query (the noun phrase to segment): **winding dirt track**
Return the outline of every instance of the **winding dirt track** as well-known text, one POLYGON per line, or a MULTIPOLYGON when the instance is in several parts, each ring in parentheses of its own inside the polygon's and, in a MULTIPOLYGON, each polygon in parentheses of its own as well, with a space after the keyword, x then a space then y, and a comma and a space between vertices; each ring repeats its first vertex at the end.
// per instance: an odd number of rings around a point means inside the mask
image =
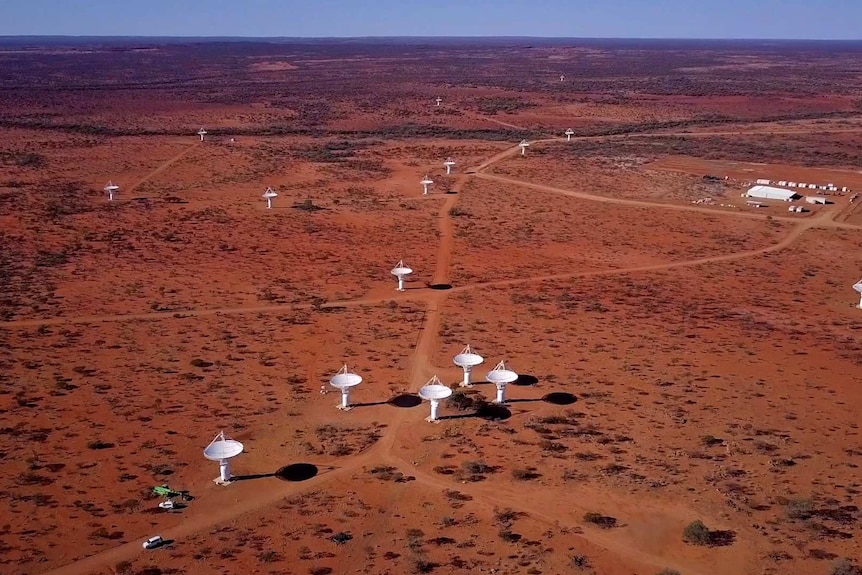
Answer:
MULTIPOLYGON (((416 469, 397 454, 395 441, 400 427, 410 418, 417 419, 409 410, 394 410, 385 433, 373 446, 358 454, 336 461, 333 466, 311 479, 301 483, 270 482, 265 490, 247 481, 231 486, 231 501, 221 500, 212 505, 196 505, 189 508, 182 524, 163 532, 165 539, 182 539, 247 513, 268 507, 289 496, 315 489, 335 479, 348 476, 366 465, 387 462, 410 469, 418 485, 439 489, 453 488, 453 483, 416 469)), ((459 286, 447 291, 428 289, 380 298, 330 302, 323 307, 349 307, 379 304, 388 301, 421 301, 427 305, 425 319, 408 365, 409 388, 415 392, 433 373, 431 362, 441 319, 441 306, 448 294, 491 287, 504 287, 522 283, 662 270, 742 259, 785 249, 807 230, 817 227, 860 228, 833 222, 833 212, 823 212, 820 216, 806 220, 779 218, 797 224, 781 241, 765 248, 685 261, 617 269, 517 278, 459 286)), ((524 187, 542 192, 558 194, 580 200, 608 202, 649 208, 682 210, 743 217, 763 217, 686 206, 604 197, 487 174, 482 171, 519 151, 517 145, 489 158, 457 179, 452 194, 445 197, 438 214, 440 241, 433 284, 447 284, 454 243, 453 224, 449 212, 456 204, 463 185, 472 177, 524 187)), ((703 563, 684 556, 669 557, 665 549, 648 549, 633 532, 586 530, 580 537, 617 554, 657 568, 675 567, 690 575, 705 575, 703 563)), ((478 484, 458 484, 458 489, 487 504, 509 507, 525 512, 535 519, 553 525, 580 527, 583 510, 576 505, 530 505, 531 497, 496 485, 492 488, 478 484)), ((254 307, 140 314, 0 322, 2 328, 20 328, 44 325, 83 324, 107 321, 151 320, 170 318, 189 318, 225 314, 272 312, 306 309, 312 306, 289 304, 254 307)), ((134 557, 141 552, 140 542, 136 540, 47 572, 52 575, 88 575, 134 557)), ((620 512, 633 523, 648 515, 684 520, 695 515, 689 510, 657 506, 619 494, 599 495, 607 500, 607 512, 620 512)), ((169 160, 135 185, 132 189, 167 168, 194 148, 195 144, 169 160)), ((739 567, 746 570, 752 557, 738 557, 739 567)), ((534 145, 563 139, 535 140, 534 145)), ((742 538, 748 536, 754 546, 754 534, 741 533, 742 538)), ((540 489, 533 495, 541 499, 540 489)), ((648 530, 648 522, 641 527, 648 530)))

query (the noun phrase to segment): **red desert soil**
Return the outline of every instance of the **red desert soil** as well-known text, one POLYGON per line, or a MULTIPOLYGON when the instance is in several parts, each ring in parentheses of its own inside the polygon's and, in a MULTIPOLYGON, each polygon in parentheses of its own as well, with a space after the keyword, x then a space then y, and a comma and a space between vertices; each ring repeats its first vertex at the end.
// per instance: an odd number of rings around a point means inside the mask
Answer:
POLYGON ((862 188, 858 154, 860 85, 852 53, 835 46, 828 75, 817 66, 821 54, 793 45, 770 52, 742 44, 691 51, 672 43, 509 46, 478 43, 426 45, 308 44, 160 45, 0 51, 3 144, 0 153, 0 461, 0 560, 3 573, 71 575, 426 573, 709 575, 828 573, 860 555, 858 406, 862 400, 862 315, 851 287, 862 271, 862 213, 846 193, 804 214, 789 214, 783 202, 752 209, 740 196, 754 178, 792 179, 862 188), (230 486, 214 485, 217 468, 201 452, 219 430, 244 443, 230 486), (455 391, 435 426, 415 392, 435 374, 455 391), (345 363, 364 377, 345 413, 328 380, 345 363), (520 375, 501 406, 484 374, 502 359, 520 375), (485 360, 467 389, 451 359, 468 342, 485 360), (165 483, 195 496, 178 512, 161 511, 151 488, 165 483), (389 271, 401 259, 415 270, 401 293, 389 271), (695 544, 682 535, 696 519, 711 530, 695 544), (140 543, 157 533, 171 544, 145 552, 140 543), (113 203, 101 191, 108 179, 122 186, 113 203), (269 185, 280 193, 270 211, 260 196, 269 185), (426 197, 418 181, 427 174, 435 182, 426 197), (450 176, 442 165, 450 155, 458 163, 450 176), (524 157, 516 144, 523 138, 532 143, 524 157), (224 87, 202 91, 216 75, 224 87))

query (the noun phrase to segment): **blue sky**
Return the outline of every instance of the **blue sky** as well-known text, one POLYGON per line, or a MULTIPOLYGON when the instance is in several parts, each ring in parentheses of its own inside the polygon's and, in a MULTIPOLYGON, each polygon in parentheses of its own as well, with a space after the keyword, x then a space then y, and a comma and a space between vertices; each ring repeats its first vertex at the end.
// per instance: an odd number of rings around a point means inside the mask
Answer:
POLYGON ((539 36, 572 37, 857 39, 862 36, 862 0, 0 0, 0 35, 107 35, 340 37, 347 36, 539 36))

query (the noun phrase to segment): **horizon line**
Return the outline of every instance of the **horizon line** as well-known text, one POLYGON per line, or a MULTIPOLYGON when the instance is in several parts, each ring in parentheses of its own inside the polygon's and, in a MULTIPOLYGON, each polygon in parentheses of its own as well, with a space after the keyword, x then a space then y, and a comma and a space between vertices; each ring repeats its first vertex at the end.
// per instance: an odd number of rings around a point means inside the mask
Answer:
POLYGON ((800 42, 862 42, 862 38, 802 38, 772 37, 693 37, 649 36, 638 37, 632 36, 546 36, 524 35, 380 35, 354 36, 256 36, 234 35, 180 35, 136 34, 126 35, 80 34, 0 34, 0 41, 8 39, 168 39, 195 40, 222 40, 226 39, 239 40, 367 40, 414 39, 418 40, 429 39, 439 40, 446 39, 459 39, 477 40, 490 39, 541 40, 617 40, 642 41, 646 40, 667 41, 763 41, 789 43, 800 42))

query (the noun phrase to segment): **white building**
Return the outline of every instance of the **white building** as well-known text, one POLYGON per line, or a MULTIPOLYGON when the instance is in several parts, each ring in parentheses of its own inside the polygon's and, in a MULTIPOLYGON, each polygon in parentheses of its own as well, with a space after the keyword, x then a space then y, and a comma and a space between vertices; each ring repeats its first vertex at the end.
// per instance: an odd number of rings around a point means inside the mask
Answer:
POLYGON ((791 201, 798 198, 800 196, 793 191, 784 189, 762 185, 757 185, 752 187, 746 192, 745 197, 769 200, 791 201))
POLYGON ((756 184, 761 185, 768 185, 772 182, 768 179, 757 179, 756 182, 756 184))
POLYGON ((827 204, 827 198, 824 196, 807 196, 805 199, 807 203, 814 204, 827 204))

